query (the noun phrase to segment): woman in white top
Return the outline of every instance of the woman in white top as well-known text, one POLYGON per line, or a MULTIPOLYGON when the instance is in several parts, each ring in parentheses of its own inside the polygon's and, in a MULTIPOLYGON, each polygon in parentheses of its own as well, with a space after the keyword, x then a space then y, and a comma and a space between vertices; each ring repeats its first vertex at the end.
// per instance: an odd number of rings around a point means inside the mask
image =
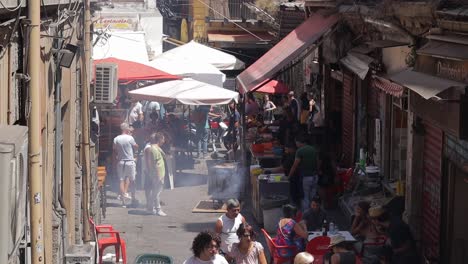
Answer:
POLYGON ((240 241, 239 243, 235 243, 229 248, 228 256, 234 260, 236 264, 267 264, 263 246, 259 242, 255 241, 255 233, 250 225, 246 224, 241 224, 237 231, 237 235, 240 241))
POLYGON ((276 108, 276 105, 269 99, 269 95, 264 95, 264 103, 263 107, 264 115, 264 121, 273 121, 273 110, 277 109, 276 108))
POLYGON ((220 244, 220 240, 218 235, 208 231, 203 231, 196 236, 192 244, 192 250, 195 255, 189 258, 190 259, 185 260, 183 264, 229 264, 224 257, 218 254, 218 249, 220 244))
POLYGON ((228 252, 228 247, 234 243, 240 242, 236 233, 241 223, 245 223, 245 219, 240 213, 240 202, 236 199, 230 199, 226 202, 227 208, 227 212, 218 218, 215 228, 216 233, 220 234, 221 240, 221 250, 224 252, 228 252))

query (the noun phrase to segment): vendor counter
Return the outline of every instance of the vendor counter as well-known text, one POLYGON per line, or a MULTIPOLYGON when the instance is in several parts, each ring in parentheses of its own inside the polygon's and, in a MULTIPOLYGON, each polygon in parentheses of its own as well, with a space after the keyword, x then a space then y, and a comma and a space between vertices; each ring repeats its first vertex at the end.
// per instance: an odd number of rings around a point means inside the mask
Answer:
MULTIPOLYGON (((263 224, 264 222, 263 210, 266 208, 271 210, 271 207, 280 207, 289 201, 289 182, 283 173, 261 174, 253 172, 255 173, 251 173, 252 207, 252 212, 256 220, 259 224, 263 224)), ((265 169, 258 168, 263 171, 265 169)))

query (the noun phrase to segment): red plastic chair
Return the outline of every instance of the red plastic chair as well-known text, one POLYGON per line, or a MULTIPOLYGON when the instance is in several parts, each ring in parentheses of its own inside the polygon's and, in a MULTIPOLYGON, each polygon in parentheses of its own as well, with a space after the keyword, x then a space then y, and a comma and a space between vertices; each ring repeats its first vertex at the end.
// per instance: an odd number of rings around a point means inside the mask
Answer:
POLYGON ((95 231, 95 237, 97 242, 99 253, 99 264, 102 264, 102 260, 104 249, 111 246, 115 247, 116 261, 120 261, 120 251, 122 255, 123 264, 127 264, 126 248, 126 244, 124 240, 120 236, 121 232, 117 231, 110 225, 96 225, 91 217, 89 220, 91 226, 95 231), (100 238, 98 236, 102 234, 108 236, 100 238))
POLYGON ((353 168, 349 168, 344 171, 338 173, 338 177, 339 177, 341 181, 341 185, 337 187, 337 191, 338 193, 342 193, 347 190, 349 189, 349 185, 351 178, 353 174, 353 168))
POLYGON ((294 260, 295 255, 299 252, 296 246, 278 246, 269 235, 265 229, 261 229, 267 243, 269 251, 270 251, 270 261, 267 263, 274 264, 278 264, 290 262, 292 263, 294 260), (285 251, 285 253, 288 249, 293 251, 293 253, 291 257, 284 257, 279 254, 280 251, 285 251))
POLYGON ((306 247, 306 252, 307 252, 315 256, 322 256, 326 254, 329 250, 328 246, 329 246, 331 238, 327 236, 318 236, 320 237, 316 237, 310 241, 308 243, 306 247))

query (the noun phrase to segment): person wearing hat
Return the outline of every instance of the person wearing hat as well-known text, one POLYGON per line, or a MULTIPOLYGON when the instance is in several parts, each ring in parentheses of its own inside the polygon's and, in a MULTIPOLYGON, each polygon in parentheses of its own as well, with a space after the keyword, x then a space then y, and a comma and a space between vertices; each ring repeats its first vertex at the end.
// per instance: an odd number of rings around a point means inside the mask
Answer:
MULTIPOLYGON (((356 257, 354 252, 348 249, 346 242, 345 237, 340 235, 337 235, 332 237, 330 242, 329 247, 332 251, 332 252, 329 263, 332 264, 355 264, 355 261, 356 257)), ((325 255, 324 257, 324 263, 327 263, 325 259, 326 257, 325 255)))
POLYGON ((314 256, 307 252, 301 252, 296 255, 294 259, 294 264, 312 264, 314 261, 314 256))

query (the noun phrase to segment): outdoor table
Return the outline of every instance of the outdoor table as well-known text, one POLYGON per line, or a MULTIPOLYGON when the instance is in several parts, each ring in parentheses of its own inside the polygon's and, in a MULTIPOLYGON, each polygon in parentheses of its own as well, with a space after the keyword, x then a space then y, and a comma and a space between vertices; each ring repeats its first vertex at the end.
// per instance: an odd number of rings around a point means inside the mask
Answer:
MULTIPOLYGON (((342 235, 345 239, 347 241, 352 242, 356 242, 357 240, 353 237, 349 231, 338 231, 337 233, 331 234, 328 231, 327 235, 328 237, 332 237, 338 235, 342 235)), ((309 241, 317 237, 322 236, 322 232, 320 231, 309 231, 308 240, 309 241)))

